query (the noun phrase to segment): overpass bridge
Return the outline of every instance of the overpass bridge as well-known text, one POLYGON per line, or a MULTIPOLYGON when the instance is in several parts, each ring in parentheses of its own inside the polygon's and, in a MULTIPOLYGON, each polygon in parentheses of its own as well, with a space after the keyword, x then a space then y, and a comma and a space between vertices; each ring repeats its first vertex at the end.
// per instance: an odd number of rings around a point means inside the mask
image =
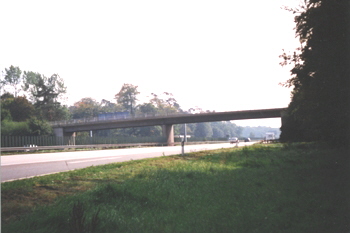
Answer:
POLYGON ((163 134, 167 139, 167 145, 174 145, 174 132, 173 125, 177 124, 193 123, 208 122, 251 119, 274 118, 281 118, 283 113, 287 108, 274 108, 272 109, 244 110, 240 111, 216 112, 193 114, 183 114, 161 115, 154 115, 132 116, 121 119, 106 119, 106 120, 97 118, 85 119, 80 119, 58 122, 50 122, 56 136, 74 136, 76 132, 84 131, 99 130, 122 128, 139 127, 161 125, 163 128, 163 134))

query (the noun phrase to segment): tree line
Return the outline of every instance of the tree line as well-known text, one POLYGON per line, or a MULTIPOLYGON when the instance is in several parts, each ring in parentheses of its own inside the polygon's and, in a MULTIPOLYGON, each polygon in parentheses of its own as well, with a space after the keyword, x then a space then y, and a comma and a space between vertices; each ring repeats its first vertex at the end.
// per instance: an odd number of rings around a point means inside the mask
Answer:
MULTIPOLYGON (((28 71, 22 72, 19 67, 11 66, 5 69, 5 74, 1 82, 1 119, 2 135, 52 135, 52 130, 48 122, 75 119, 96 117, 102 113, 110 113, 128 111, 130 115, 145 114, 158 114, 193 113, 204 112, 202 109, 194 108, 183 110, 172 94, 167 92, 160 94, 151 93, 149 101, 138 105, 138 96, 140 93, 137 86, 130 84, 124 84, 115 96, 114 102, 103 99, 99 102, 90 97, 86 97, 76 102, 71 106, 66 106, 61 103, 66 92, 66 87, 62 78, 57 74, 47 77, 39 73, 28 71)), ((243 128, 229 121, 227 122, 219 122, 187 124, 187 134, 204 139, 209 138, 226 138, 232 136, 240 136, 242 132, 243 128)), ((162 128, 158 126, 118 129, 93 131, 93 135, 106 137, 117 136, 137 137, 141 136, 145 137, 162 136, 162 128)), ((184 134, 184 125, 176 125, 174 128, 176 134, 184 134)), ((79 135, 88 135, 88 132, 80 132, 79 135)))

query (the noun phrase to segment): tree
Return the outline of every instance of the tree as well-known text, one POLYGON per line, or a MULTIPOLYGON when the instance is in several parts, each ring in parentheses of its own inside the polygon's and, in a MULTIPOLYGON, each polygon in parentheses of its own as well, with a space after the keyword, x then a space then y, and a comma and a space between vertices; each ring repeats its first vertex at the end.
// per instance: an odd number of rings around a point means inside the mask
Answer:
POLYGON ((196 137, 205 138, 209 138, 213 136, 213 131, 211 126, 210 123, 197 123, 194 132, 194 136, 196 137))
POLYGON ((225 134, 221 128, 217 127, 212 127, 213 133, 213 137, 216 138, 224 138, 225 136, 225 134))
POLYGON ((328 0, 305 0, 304 5, 296 9, 288 9, 295 14, 296 30, 296 34, 300 41, 301 45, 291 56, 285 53, 281 56, 283 59, 282 65, 292 64, 294 66, 291 70, 292 77, 283 85, 293 87, 291 102, 288 107, 281 130, 281 140, 288 141, 322 141, 347 146, 350 140, 350 128, 349 121, 350 117, 349 88, 350 90, 349 59, 349 13, 349 1, 343 0, 334 1, 328 0))
MULTIPOLYGON (((150 126, 146 127, 140 127, 138 133, 139 136, 161 136, 162 134, 162 128, 159 126, 150 126)), ((154 116, 158 111, 156 107, 151 103, 145 103, 140 105, 139 104, 138 109, 139 113, 145 116, 154 116)))
POLYGON ((236 137, 240 137, 242 133, 243 129, 243 128, 229 121, 223 121, 219 122, 213 122, 212 121, 211 126, 213 129, 214 137, 218 138, 219 137, 224 137, 226 136, 231 137, 235 136, 236 137))
POLYGON ((58 99, 61 95, 66 93, 66 88, 63 81, 58 74, 54 74, 51 76, 49 78, 43 75, 29 71, 30 72, 24 72, 24 80, 25 78, 24 89, 25 91, 29 91, 31 97, 35 104, 41 105, 45 105, 53 103, 56 103, 58 99))
POLYGON ((121 111, 123 110, 121 106, 116 105, 116 104, 104 99, 103 98, 100 104, 100 111, 105 113, 110 112, 116 112, 121 111))
POLYGON ((73 106, 69 108, 73 119, 98 117, 97 116, 100 111, 100 105, 97 101, 90 97, 85 97, 87 98, 83 98, 79 101, 74 103, 74 106, 73 106))
POLYGON ((33 117, 28 121, 28 125, 30 130, 30 134, 34 136, 48 135, 52 134, 53 131, 52 128, 47 121, 40 120, 34 117, 33 117))
POLYGON ((137 96, 140 92, 137 91, 137 87, 139 86, 135 86, 131 84, 124 84, 118 94, 115 95, 115 99, 117 100, 117 103, 122 105, 125 109, 125 110, 130 111, 130 115, 134 115, 136 107, 137 96))
POLYGON ((1 102, 0 106, 1 104, 0 110, 1 108, 1 122, 5 120, 8 121, 12 121, 12 118, 10 110, 9 111, 8 107, 13 100, 14 99, 14 95, 11 94, 7 92, 2 95, 0 100, 1 102))
POLYGON ((153 115, 157 113, 158 112, 156 107, 151 103, 145 103, 141 105, 139 105, 139 110, 142 114, 149 115, 153 115))
POLYGON ((34 110, 35 112, 34 106, 27 100, 25 96, 21 96, 17 97, 11 98, 6 98, 1 100, 2 110, 3 108, 6 113, 5 109, 6 110, 10 113, 11 117, 7 119, 10 119, 19 122, 25 121, 27 120, 34 115, 34 110))
POLYGON ((137 136, 148 137, 157 136, 161 136, 162 134, 162 127, 160 126, 148 126, 144 127, 139 127, 138 130, 137 136))
POLYGON ((5 67, 5 75, 4 80, 1 80, 1 86, 4 87, 5 85, 9 85, 13 87, 14 91, 14 96, 17 97, 18 91, 19 93, 18 87, 21 82, 22 82, 22 78, 21 74, 22 72, 19 67, 15 67, 11 65, 9 69, 6 69, 5 67))
POLYGON ((176 100, 177 99, 173 98, 173 94, 166 92, 165 91, 162 95, 164 96, 165 94, 165 99, 154 93, 152 93, 150 94, 154 97, 150 100, 150 103, 154 105, 157 109, 158 113, 163 114, 168 114, 180 112, 183 112, 176 100))
POLYGON ((61 120, 62 118, 67 116, 67 109, 61 106, 60 102, 58 102, 59 97, 66 93, 66 88, 63 81, 58 74, 54 74, 51 76, 49 78, 43 75, 29 71, 30 72, 24 72, 24 90, 29 92, 30 97, 38 111, 40 116, 49 121, 61 120))

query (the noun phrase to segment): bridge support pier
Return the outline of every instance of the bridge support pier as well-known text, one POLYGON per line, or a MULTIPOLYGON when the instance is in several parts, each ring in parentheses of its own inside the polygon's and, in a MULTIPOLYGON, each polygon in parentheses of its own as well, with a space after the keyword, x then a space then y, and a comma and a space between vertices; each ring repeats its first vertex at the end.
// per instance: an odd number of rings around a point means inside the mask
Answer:
POLYGON ((64 132, 63 128, 54 128, 54 134, 57 138, 57 145, 75 145, 75 139, 76 133, 74 132, 70 133, 64 132))
POLYGON ((162 126, 163 132, 163 137, 164 135, 167 139, 167 146, 174 146, 174 128, 172 124, 167 124, 169 125, 164 125, 162 126))

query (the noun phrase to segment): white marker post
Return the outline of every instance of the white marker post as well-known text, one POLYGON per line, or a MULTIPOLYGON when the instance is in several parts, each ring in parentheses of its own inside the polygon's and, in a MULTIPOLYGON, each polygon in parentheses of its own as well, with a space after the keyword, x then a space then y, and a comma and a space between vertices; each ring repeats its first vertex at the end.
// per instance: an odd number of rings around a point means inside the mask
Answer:
POLYGON ((182 150, 182 154, 184 157, 184 150, 185 140, 185 136, 184 138, 181 142, 182 150))

